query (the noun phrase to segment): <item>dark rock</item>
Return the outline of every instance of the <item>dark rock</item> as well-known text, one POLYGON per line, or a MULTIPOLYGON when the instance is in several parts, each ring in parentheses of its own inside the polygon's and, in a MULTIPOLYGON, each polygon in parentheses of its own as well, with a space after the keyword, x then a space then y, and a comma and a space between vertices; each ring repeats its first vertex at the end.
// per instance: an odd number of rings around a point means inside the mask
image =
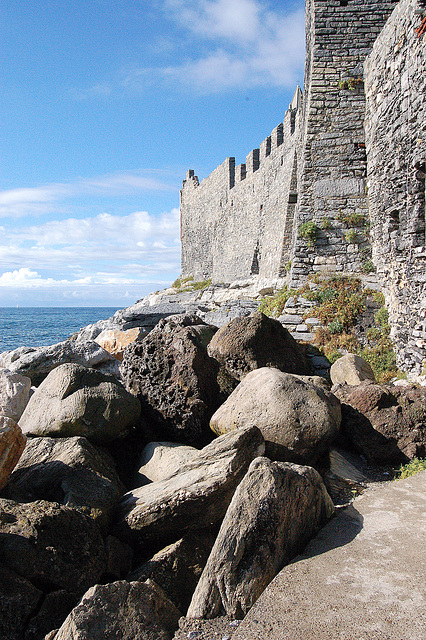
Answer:
POLYGON ((136 580, 143 581, 150 578, 163 589, 169 598, 183 614, 188 608, 192 596, 215 541, 217 529, 199 532, 191 532, 178 541, 164 548, 130 574, 126 579, 131 581, 136 580))
POLYGON ((24 640, 44 640, 45 636, 53 629, 57 629, 61 625, 68 615, 77 604, 79 599, 76 595, 65 590, 60 590, 47 593, 39 609, 34 617, 32 617, 25 632, 24 640))
POLYGON ((121 495, 126 491, 114 468, 114 462, 106 451, 95 447, 84 437, 74 437, 70 438, 30 438, 22 456, 2 496, 21 502, 31 502, 37 500, 54 501, 80 510, 87 515, 94 518, 101 527, 106 527, 121 495))
POLYGON ((220 403, 219 391, 216 379, 218 370, 218 363, 207 355, 206 346, 216 329, 203 323, 198 317, 186 317, 160 321, 144 340, 134 342, 125 349, 121 369, 122 378, 127 390, 140 399, 142 411, 148 421, 156 425, 158 430, 156 439, 174 440, 197 446, 201 446, 210 440, 208 423, 211 416, 220 403))
POLYGON ((115 535, 132 545, 140 557, 148 557, 165 545, 177 540, 188 531, 213 526, 220 522, 230 502, 235 489, 245 474, 251 461, 264 452, 264 440, 259 430, 255 427, 238 430, 218 438, 199 452, 198 458, 185 465, 171 477, 139 488, 125 494, 121 501, 115 535))
POLYGON ((321 381, 319 386, 312 384, 311 379, 282 372, 277 369, 265 367, 250 372, 213 416, 211 420, 211 429, 218 434, 229 433, 236 429, 256 424, 266 441, 266 452, 268 456, 275 459, 312 465, 316 463, 327 450, 330 444, 337 435, 341 419, 340 402, 326 389, 327 381, 321 381))
POLYGON ((426 388, 400 387, 389 385, 380 385, 364 382, 356 387, 344 385, 333 387, 333 391, 342 403, 342 431, 358 452, 364 455, 370 461, 382 464, 393 464, 417 457, 426 457, 426 388))
POLYGON ((133 582, 119 581, 103 585, 96 585, 87 591, 81 601, 72 611, 54 637, 57 640, 90 640, 119 638, 121 640, 171 640, 181 614, 167 598, 162 590, 151 581, 143 582, 133 582))
POLYGON ((225 614, 239 618, 244 616, 279 570, 302 550, 319 529, 334 514, 334 507, 318 473, 312 468, 286 463, 272 462, 266 458, 258 458, 251 463, 249 470, 237 489, 223 521, 217 538, 186 615, 193 618, 210 618, 225 614))
POLYGON ((48 591, 64 589, 82 595, 88 587, 97 582, 105 571, 106 559, 104 544, 96 524, 89 518, 77 511, 58 504, 43 501, 21 504, 10 500, 0 499, 0 554, 2 565, 14 571, 31 582, 38 588, 48 591))
POLYGON ((140 406, 138 400, 128 393, 115 378, 92 369, 76 364, 64 364, 54 369, 35 392, 31 398, 19 422, 23 431, 27 435, 60 437, 75 436, 84 436, 96 443, 100 444, 111 441, 127 432, 138 420, 140 413, 140 406))
POLYGON ((284 372, 307 375, 311 372, 303 351, 287 330, 276 320, 268 317, 260 312, 254 312, 249 317, 237 318, 217 331, 208 347, 208 353, 227 369, 229 374, 239 380, 252 370, 264 367, 275 367, 284 372))
POLYGON ((36 612, 43 597, 43 593, 26 579, 4 566, 3 560, 0 566, 0 637, 5 640, 23 640, 25 630, 27 626, 29 618, 36 612))

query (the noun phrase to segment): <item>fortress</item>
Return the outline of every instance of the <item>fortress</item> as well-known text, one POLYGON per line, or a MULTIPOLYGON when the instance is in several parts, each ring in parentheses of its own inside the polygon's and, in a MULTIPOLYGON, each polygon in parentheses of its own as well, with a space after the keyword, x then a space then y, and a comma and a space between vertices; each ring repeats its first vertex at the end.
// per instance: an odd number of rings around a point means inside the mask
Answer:
POLYGON ((271 279, 286 277, 289 286, 298 287, 312 272, 364 273, 374 269, 384 292, 400 366, 419 375, 426 366, 426 259, 425 216, 426 106, 426 0, 306 0, 306 60, 303 94, 298 86, 283 120, 260 145, 249 153, 244 164, 235 165, 235 158, 228 158, 200 183, 192 170, 188 171, 181 193, 182 274, 197 279, 212 278, 213 282, 230 282, 256 275, 271 279))

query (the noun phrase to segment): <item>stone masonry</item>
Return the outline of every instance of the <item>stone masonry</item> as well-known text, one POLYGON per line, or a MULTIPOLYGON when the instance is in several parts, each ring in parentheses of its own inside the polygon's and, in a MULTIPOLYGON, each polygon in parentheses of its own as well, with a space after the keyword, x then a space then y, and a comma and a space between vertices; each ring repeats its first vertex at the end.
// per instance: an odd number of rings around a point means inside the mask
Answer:
POLYGON ((425 202, 426 124, 426 35, 419 35, 416 31, 426 19, 426 2, 420 3, 415 0, 401 0, 375 44, 365 64, 366 108, 365 124, 368 165, 368 182, 373 256, 384 291, 389 312, 393 338, 396 345, 400 366, 421 375, 426 364, 426 269, 425 202))
POLYGON ((200 183, 192 170, 188 171, 181 193, 182 245, 182 275, 226 283, 256 275, 267 278, 287 277, 287 283, 296 288, 313 272, 359 273, 374 263, 389 306, 392 334, 397 344, 401 367, 419 374, 426 364, 425 185, 425 97, 426 1, 420 0, 306 0, 306 63, 303 95, 298 87, 283 121, 246 159, 246 163, 236 166, 234 158, 229 158, 200 183), (314 236, 310 241, 304 234, 307 224, 314 228, 314 236))

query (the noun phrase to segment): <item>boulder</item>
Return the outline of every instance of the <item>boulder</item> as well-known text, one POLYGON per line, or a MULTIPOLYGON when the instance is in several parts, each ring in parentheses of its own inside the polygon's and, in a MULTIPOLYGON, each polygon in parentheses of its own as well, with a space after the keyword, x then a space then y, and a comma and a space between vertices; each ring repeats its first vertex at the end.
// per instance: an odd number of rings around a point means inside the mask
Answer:
POLYGON ((184 316, 160 321, 144 340, 132 343, 125 350, 121 367, 121 373, 126 389, 139 398, 142 406, 142 412, 152 424, 156 425, 158 436, 165 439, 201 446, 209 441, 208 423, 211 416, 220 403, 217 381, 218 363, 207 355, 206 345, 217 328, 206 325, 196 316, 184 316))
POLYGON ((107 526, 118 502, 125 490, 115 470, 113 460, 105 450, 98 449, 84 437, 59 438, 29 438, 26 448, 15 469, 3 494, 6 497, 21 502, 31 502, 37 500, 45 500, 57 502, 80 510, 87 515, 95 519, 102 528, 107 526))
POLYGON ((140 340, 149 333, 139 327, 135 327, 135 328, 122 331, 115 329, 104 330, 96 337, 95 341, 104 349, 114 356, 117 360, 122 361, 124 348, 136 340, 140 340))
POLYGON ((93 341, 78 342, 73 340, 67 340, 54 345, 36 348, 22 347, 2 354, 3 366, 13 372, 30 378, 33 386, 38 386, 55 367, 66 363, 75 363, 85 367, 93 367, 115 359, 109 353, 93 341))
POLYGON ((257 311, 246 317, 236 318, 218 330, 210 342, 208 348, 209 355, 217 360, 235 379, 242 380, 246 374, 253 370, 265 367, 273 367, 285 372, 304 375, 308 375, 311 371, 302 349, 291 336, 288 330, 284 328, 280 322, 257 311))
POLYGON ((43 597, 43 592, 21 576, 7 568, 1 562, 0 567, 0 637, 5 640, 23 640, 28 621, 32 615, 36 613, 43 597))
POLYGON ((353 386, 359 385, 362 381, 367 380, 375 381, 374 373, 369 363, 359 356, 354 354, 347 354, 336 361, 330 368, 330 376, 333 384, 345 384, 353 386))
POLYGON ((236 488, 246 472, 251 461, 264 452, 264 440, 259 430, 255 426, 225 434, 200 451, 198 457, 184 465, 171 477, 139 488, 125 494, 120 503, 115 535, 132 545, 139 555, 146 558, 163 546, 177 540, 188 531, 213 526, 220 522, 224 515, 236 488))
POLYGON ((182 613, 186 612, 190 603, 192 596, 215 541, 217 530, 213 529, 190 533, 160 551, 126 577, 130 581, 137 580, 142 581, 151 579, 162 588, 168 597, 182 613))
POLYGON ((309 541, 334 513, 334 507, 319 474, 312 468, 288 463, 272 462, 266 458, 258 458, 252 462, 246 475, 238 487, 223 521, 217 538, 191 601, 187 616, 194 618, 211 618, 225 614, 238 618, 243 617, 282 567, 303 550, 309 541))
POLYGON ((99 581, 105 570, 106 558, 104 544, 97 525, 92 520, 76 510, 55 503, 40 501, 24 504, 0 498, 0 556, 2 560, 2 566, 10 569, 31 582, 38 588, 48 592, 63 589, 81 596, 89 587, 99 581))
POLYGON ((395 464, 417 457, 426 457, 426 388, 402 387, 391 385, 380 385, 365 381, 356 387, 342 385, 333 387, 333 391, 342 403, 342 432, 349 440, 358 452, 362 454, 370 461, 381 464, 395 464))
POLYGON ((0 416, 0 490, 5 486, 25 447, 26 442, 26 438, 22 433, 20 428, 11 418, 0 416))
POLYGON ((65 590, 58 590, 46 594, 38 610, 36 610, 35 615, 29 619, 27 627, 25 631, 25 640, 42 640, 53 629, 58 629, 62 624, 67 616, 78 603, 79 599, 76 595, 65 590))
POLYGON ((27 377, 12 372, 7 369, 0 369, 0 414, 11 418, 16 422, 18 422, 29 400, 31 385, 31 380, 27 377))
POLYGON ((143 582, 134 582, 118 581, 104 585, 96 585, 88 590, 80 602, 68 616, 54 637, 55 640, 87 640, 119 638, 123 640, 171 640, 181 614, 167 598, 163 591, 151 581, 143 582))
POLYGON ((196 459, 199 454, 199 449, 178 443, 164 442, 150 442, 144 447, 139 463, 139 467, 135 484, 138 486, 152 482, 157 482, 173 475, 181 469, 185 465, 196 459))
POLYGON ((216 411, 211 420, 211 428, 217 434, 227 433, 240 428, 255 425, 260 429, 266 441, 266 454, 273 459, 314 465, 326 451, 338 432, 341 419, 340 402, 324 388, 313 384, 297 376, 282 372, 274 368, 261 368, 249 373, 220 408, 216 411))
POLYGON ((77 364, 65 364, 57 367, 51 372, 32 396, 20 420, 20 424, 24 433, 33 436, 50 436, 57 437, 84 436, 93 442, 102 444, 111 441, 127 432, 129 428, 137 422, 140 414, 140 406, 138 400, 124 389, 113 377, 77 364))

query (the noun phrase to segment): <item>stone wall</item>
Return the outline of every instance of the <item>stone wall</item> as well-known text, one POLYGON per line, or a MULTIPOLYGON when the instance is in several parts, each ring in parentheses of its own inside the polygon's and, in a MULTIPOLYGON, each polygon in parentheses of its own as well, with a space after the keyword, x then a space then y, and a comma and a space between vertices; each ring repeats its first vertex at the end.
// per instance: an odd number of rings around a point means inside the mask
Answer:
POLYGON ((195 279, 212 278, 214 282, 226 282, 256 274, 267 277, 278 277, 285 272, 285 265, 289 261, 296 197, 296 152, 300 115, 301 92, 298 88, 284 119, 261 144, 259 149, 251 151, 244 164, 235 165, 235 158, 229 158, 200 183, 193 171, 189 171, 181 192, 182 272, 184 276, 194 275, 195 279))
POLYGON ((188 172, 181 194, 182 238, 182 273, 199 279, 210 277, 216 282, 226 282, 256 274, 271 278, 283 276, 291 264, 291 284, 298 287, 312 271, 357 271, 369 257, 370 248, 367 230, 368 206, 366 191, 366 160, 363 124, 365 104, 362 76, 362 64, 397 0, 306 0, 306 64, 303 102, 298 89, 283 121, 260 146, 249 154, 245 163, 235 167, 235 158, 229 158, 200 184, 193 171, 188 172), (298 236, 299 225, 311 220, 317 225, 318 237, 313 247, 298 236))
POLYGON ((426 117, 426 35, 419 36, 415 29, 420 27, 422 16, 415 13, 423 9, 426 17, 426 5, 415 0, 401 0, 376 42, 365 64, 366 110, 365 126, 368 163, 368 186, 373 256, 384 291, 389 310, 393 338, 396 343, 400 367, 418 374, 426 364, 426 272, 425 205, 426 117))
POLYGON ((366 159, 363 123, 365 106, 363 80, 363 62, 395 5, 396 0, 385 1, 369 0, 306 0, 306 56, 303 113, 304 124, 298 168, 299 198, 297 214, 298 226, 310 220, 318 227, 318 239, 312 248, 295 233, 291 274, 291 284, 298 287, 310 273, 317 271, 357 272, 369 258, 368 219, 368 205, 366 191, 366 159))

